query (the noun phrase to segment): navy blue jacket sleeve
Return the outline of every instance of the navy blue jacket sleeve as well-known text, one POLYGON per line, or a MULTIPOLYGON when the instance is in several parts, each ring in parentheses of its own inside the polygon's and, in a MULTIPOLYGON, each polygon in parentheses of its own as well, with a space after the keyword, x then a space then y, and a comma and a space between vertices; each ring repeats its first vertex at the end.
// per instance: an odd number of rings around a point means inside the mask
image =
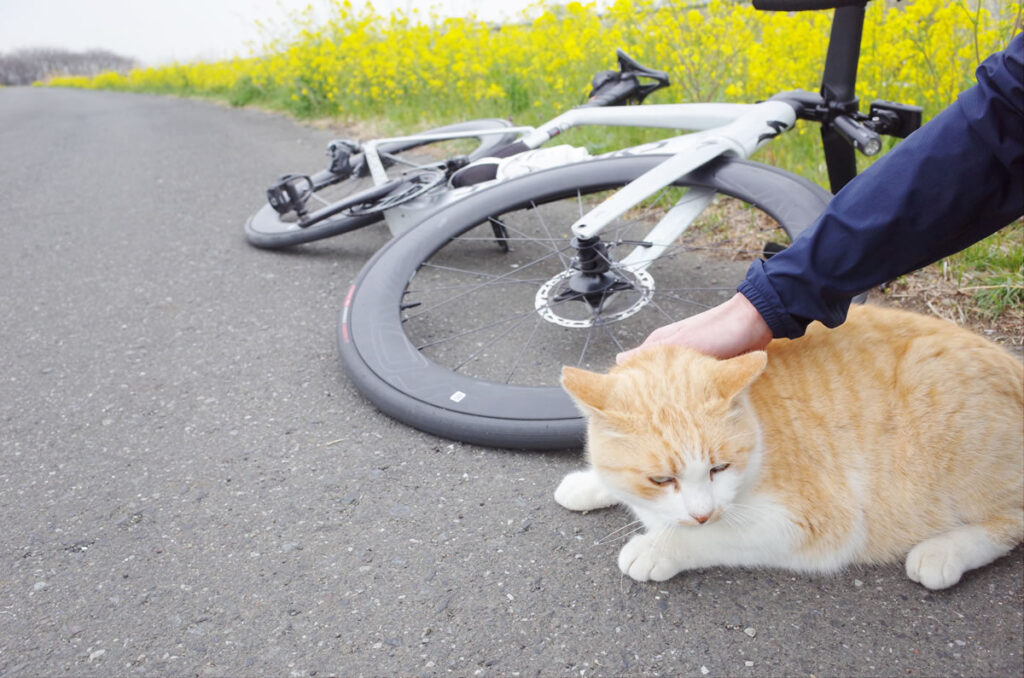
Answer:
POLYGON ((815 223, 787 249, 768 260, 753 263, 738 290, 752 302, 777 337, 798 338, 814 319, 832 328, 844 322, 852 298, 866 290, 952 254, 998 230, 1024 213, 1024 33, 1017 35, 1005 50, 986 59, 977 70, 977 85, 961 94, 957 101, 919 129, 843 188, 815 223))

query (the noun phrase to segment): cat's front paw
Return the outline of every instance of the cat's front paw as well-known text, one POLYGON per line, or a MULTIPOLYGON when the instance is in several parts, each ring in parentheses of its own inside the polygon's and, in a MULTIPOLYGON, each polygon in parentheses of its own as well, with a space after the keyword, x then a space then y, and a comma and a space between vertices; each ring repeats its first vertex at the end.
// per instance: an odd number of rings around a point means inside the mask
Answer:
POLYGON ((577 511, 585 511, 608 507, 618 502, 610 495, 593 470, 585 470, 570 473, 564 477, 554 494, 555 501, 567 509, 577 511))
POLYGON ((619 554, 618 565, 621 571, 637 581, 666 581, 683 569, 665 546, 666 535, 658 533, 647 533, 633 538, 623 547, 619 554))
POLYGON ((961 578, 966 568, 958 551, 960 546, 952 536, 943 535, 938 537, 934 537, 918 544, 909 553, 906 560, 906 571, 909 578, 932 590, 947 588, 957 583, 961 578))

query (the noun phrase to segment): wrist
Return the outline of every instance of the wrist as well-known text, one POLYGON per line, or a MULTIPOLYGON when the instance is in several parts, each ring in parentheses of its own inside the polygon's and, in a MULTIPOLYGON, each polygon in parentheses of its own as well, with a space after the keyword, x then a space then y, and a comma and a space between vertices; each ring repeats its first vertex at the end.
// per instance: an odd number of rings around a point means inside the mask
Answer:
POLYGON ((723 305, 723 311, 727 313, 731 320, 737 337, 746 348, 739 353, 762 349, 774 338, 770 327, 749 299, 741 293, 738 292, 723 305))

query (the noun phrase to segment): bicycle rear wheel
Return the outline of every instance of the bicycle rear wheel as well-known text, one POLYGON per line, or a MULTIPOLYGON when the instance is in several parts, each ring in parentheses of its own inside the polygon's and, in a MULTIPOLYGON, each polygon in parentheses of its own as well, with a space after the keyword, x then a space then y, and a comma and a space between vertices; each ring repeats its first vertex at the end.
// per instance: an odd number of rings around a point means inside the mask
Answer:
POLYGON ((573 272, 570 224, 601 200, 667 157, 638 156, 604 159, 543 171, 483 188, 429 218, 379 251, 351 286, 339 324, 340 361, 353 382, 380 410, 412 426, 448 438, 497 447, 551 450, 580 446, 584 428, 579 413, 558 384, 562 364, 602 371, 614 364, 615 353, 640 343, 654 328, 727 300, 766 242, 786 243, 813 221, 830 199, 828 192, 794 175, 755 163, 722 159, 683 178, 635 208, 601 234, 621 284, 595 307, 561 294, 573 272), (737 199, 717 199, 691 228, 643 270, 618 265, 626 253, 652 244, 643 239, 667 208, 701 188, 737 199))
MULTIPOLYGON (((382 213, 351 213, 346 210, 300 227, 295 211, 281 215, 269 204, 265 204, 247 220, 244 231, 247 242, 259 248, 276 249, 311 242, 361 228, 381 220, 382 213)), ((456 140, 395 142, 383 145, 378 149, 390 177, 425 163, 423 148, 427 146, 441 146, 449 156, 461 152, 473 160, 490 155, 497 148, 514 140, 515 134, 488 134, 456 140)), ((372 178, 364 171, 344 178, 338 177, 330 183, 317 187, 310 186, 306 203, 309 213, 329 206, 374 186, 372 178)), ((458 123, 428 130, 424 134, 462 133, 476 130, 493 131, 512 126, 509 121, 500 119, 481 119, 458 123)))

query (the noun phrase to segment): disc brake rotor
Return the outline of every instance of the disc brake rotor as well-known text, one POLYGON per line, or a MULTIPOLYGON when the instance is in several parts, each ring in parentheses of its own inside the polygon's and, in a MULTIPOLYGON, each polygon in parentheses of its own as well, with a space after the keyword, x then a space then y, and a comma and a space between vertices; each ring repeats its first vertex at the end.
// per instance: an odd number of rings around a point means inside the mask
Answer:
POLYGON ((540 286, 535 296, 535 308, 544 319, 553 324, 569 328, 586 328, 616 322, 633 316, 652 300, 655 286, 654 280, 644 269, 630 270, 619 268, 613 271, 627 287, 612 291, 594 308, 582 299, 572 298, 570 281, 579 272, 573 269, 566 269, 540 286))

